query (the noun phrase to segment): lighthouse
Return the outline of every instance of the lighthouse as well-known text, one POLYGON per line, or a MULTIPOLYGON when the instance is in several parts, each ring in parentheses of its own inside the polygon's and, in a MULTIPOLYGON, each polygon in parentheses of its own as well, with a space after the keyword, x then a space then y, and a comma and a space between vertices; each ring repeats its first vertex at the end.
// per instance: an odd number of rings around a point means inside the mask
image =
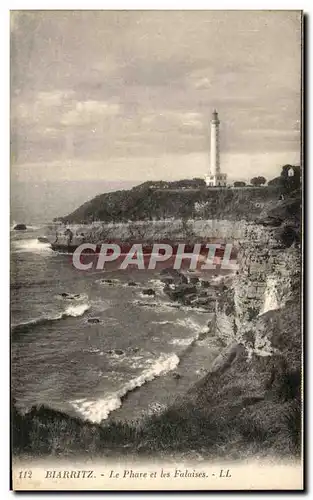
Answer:
POLYGON ((226 185, 227 174, 221 173, 220 168, 220 152, 219 131, 219 127, 220 123, 217 112, 215 109, 212 114, 212 118, 210 124, 210 134, 211 138, 210 151, 210 168, 209 175, 205 179, 206 185, 211 187, 216 186, 225 187, 226 185))

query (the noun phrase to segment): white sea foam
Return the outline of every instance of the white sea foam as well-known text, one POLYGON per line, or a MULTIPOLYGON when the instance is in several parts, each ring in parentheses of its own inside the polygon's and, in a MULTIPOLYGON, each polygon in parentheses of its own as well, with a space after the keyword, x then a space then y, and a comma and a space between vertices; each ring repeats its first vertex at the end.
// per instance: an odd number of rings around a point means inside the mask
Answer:
POLYGON ((113 393, 107 393, 103 399, 89 400, 87 398, 71 401, 70 403, 76 411, 82 415, 85 419, 99 423, 103 420, 107 419, 111 412, 121 407, 122 403, 122 398, 128 393, 159 376, 163 375, 176 368, 180 360, 176 354, 161 354, 157 360, 149 367, 147 368, 138 376, 125 383, 120 389, 113 393))
POLYGON ((84 304, 77 304, 68 306, 63 314, 65 316, 70 316, 75 317, 82 316, 90 307, 90 305, 86 303, 82 303, 84 304))
POLYGON ((169 342, 169 344, 173 345, 184 346, 189 346, 195 339, 194 337, 191 337, 187 338, 179 338, 171 339, 169 342))
MULTIPOLYGON (((174 311, 178 309, 185 311, 196 313, 203 313, 212 315, 213 313, 202 307, 196 307, 186 306, 177 302, 167 302, 151 300, 156 297, 150 297, 150 300, 141 300, 136 299, 131 302, 135 305, 146 308, 152 308, 160 312, 170 311, 170 310, 174 311)), ((144 297, 147 299, 147 296, 144 297)))
POLYGON ((146 294, 142 292, 140 292, 139 295, 142 299, 146 299, 150 301, 156 298, 155 295, 157 294, 152 295, 146 294))
POLYGON ((151 300, 146 300, 148 301, 135 299, 132 302, 134 305, 146 308, 152 308, 160 312, 168 311, 170 310, 174 311, 177 309, 181 309, 182 307, 180 304, 176 303, 151 300))
POLYGON ((189 330, 193 330, 197 332, 199 332, 203 330, 203 328, 208 328, 205 326, 201 325, 196 321, 190 318, 186 318, 182 319, 170 320, 154 321, 150 322, 153 324, 157 324, 162 326, 165 325, 170 325, 181 326, 188 329, 189 330))
POLYGON ((101 352, 99 348, 94 347, 90 347, 88 348, 83 350, 83 352, 87 352, 93 354, 97 354, 101 355, 101 352))
POLYGON ((203 330, 208 328, 206 326, 204 327, 191 318, 185 318, 183 319, 169 320, 155 321, 151 321, 152 324, 156 324, 162 326, 170 325, 179 326, 198 332, 202 332, 203 330))
POLYGON ((147 364, 147 360, 146 360, 141 356, 140 355, 139 359, 132 358, 130 362, 130 366, 134 369, 139 369, 146 368, 147 364))
POLYGON ((12 245, 12 249, 17 253, 27 252, 40 253, 53 253, 53 251, 49 243, 42 243, 40 242, 36 239, 26 239, 22 240, 18 240, 13 242, 12 245))
POLYGON ((99 279, 95 280, 95 283, 99 284, 102 286, 112 286, 123 285, 125 284, 118 279, 102 278, 103 279, 99 279))
POLYGON ((184 327, 190 330, 192 329, 193 330, 197 332, 201 332, 199 331, 203 329, 203 326, 198 323, 194 320, 190 318, 186 318, 182 319, 178 319, 176 322, 177 325, 184 327))
POLYGON ((12 329, 21 329, 28 328, 34 326, 52 322, 64 319, 68 317, 78 317, 83 315, 91 306, 87 303, 82 304, 70 305, 62 312, 58 313, 55 315, 45 315, 32 319, 28 321, 11 325, 12 329))
POLYGON ((151 321, 151 324, 157 324, 162 326, 167 325, 177 324, 176 323, 175 321, 163 320, 165 321, 151 321))
POLYGON ((184 309, 185 311, 196 312, 202 313, 209 314, 212 316, 213 314, 212 312, 207 310, 206 308, 201 307, 197 306, 199 307, 184 306, 184 309))

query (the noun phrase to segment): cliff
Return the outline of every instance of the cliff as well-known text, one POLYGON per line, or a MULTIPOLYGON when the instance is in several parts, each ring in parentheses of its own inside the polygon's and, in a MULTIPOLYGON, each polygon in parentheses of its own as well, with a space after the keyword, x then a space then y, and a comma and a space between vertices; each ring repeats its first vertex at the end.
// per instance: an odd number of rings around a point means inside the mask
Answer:
POLYGON ((228 188, 224 189, 214 188, 177 186, 177 183, 167 183, 165 188, 162 183, 151 183, 147 182, 133 188, 133 189, 102 194, 87 202, 71 213, 57 220, 70 224, 89 223, 98 220, 105 222, 126 222, 130 220, 154 220, 170 218, 193 218, 239 220, 243 219, 254 220, 270 202, 278 199, 281 188, 276 186, 253 188, 248 187, 234 189, 228 188))
POLYGON ((54 240, 56 235, 52 232, 51 239, 54 243, 55 248, 62 245, 78 245, 85 242, 98 244, 105 243, 109 241, 121 241, 125 242, 129 241, 150 242, 154 243, 160 240, 164 241, 168 240, 174 242, 178 240, 183 240, 186 244, 189 240, 193 244, 203 241, 217 240, 221 242, 237 241, 241 236, 246 226, 245 221, 239 220, 240 221, 219 220, 215 219, 211 220, 195 219, 164 219, 166 220, 144 221, 134 221, 126 223, 96 223, 84 225, 80 224, 73 224, 66 226, 57 229, 57 240, 54 240))
POLYGON ((301 317, 301 269, 300 248, 295 244, 285 248, 276 229, 252 225, 247 231, 246 238, 241 241, 238 255, 239 269, 235 277, 227 279, 223 294, 216 303, 215 317, 211 327, 211 334, 218 337, 224 344, 225 348, 215 361, 208 374, 182 398, 176 401, 165 420, 169 417, 177 426, 178 438, 191 445, 190 436, 198 435, 204 449, 212 456, 226 456, 230 458, 239 458, 254 455, 296 456, 300 453, 301 441, 301 374, 302 352, 301 317))
MULTIPOLYGON (((224 279, 222 290, 214 304, 214 316, 208 335, 217 337, 223 348, 202 379, 185 394, 174 400, 171 406, 161 414, 148 417, 142 425, 135 422, 108 422, 103 426, 81 421, 45 408, 35 408, 23 417, 13 407, 14 453, 37 453, 63 455, 87 453, 95 455, 118 453, 156 453, 179 452, 188 456, 198 454, 206 457, 232 459, 264 456, 297 457, 301 454, 302 377, 301 286, 301 213, 299 193, 293 193, 288 199, 280 201, 269 200, 265 210, 264 205, 255 223, 242 222, 236 233, 239 269, 235 275, 224 279)), ((234 224, 220 222, 226 233, 234 224)))

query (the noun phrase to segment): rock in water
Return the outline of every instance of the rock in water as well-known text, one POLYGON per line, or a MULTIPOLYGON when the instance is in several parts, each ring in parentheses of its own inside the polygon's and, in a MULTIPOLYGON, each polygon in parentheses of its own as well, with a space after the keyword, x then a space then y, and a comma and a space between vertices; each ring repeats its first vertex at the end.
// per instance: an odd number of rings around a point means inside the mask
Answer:
POLYGON ((16 224, 13 229, 16 230, 27 230, 27 226, 24 224, 16 224))
POLYGON ((155 296, 156 294, 154 290, 150 288, 142 290, 142 294, 150 296, 155 296))
POLYGON ((137 286, 137 283, 133 281, 129 281, 128 284, 128 286, 137 286))
POLYGON ((88 318, 87 322, 92 324, 96 324, 100 323, 100 322, 99 318, 88 318))
POLYGON ((112 349, 105 352, 108 352, 106 353, 111 355, 113 354, 118 355, 120 356, 124 354, 124 351, 121 349, 112 349))

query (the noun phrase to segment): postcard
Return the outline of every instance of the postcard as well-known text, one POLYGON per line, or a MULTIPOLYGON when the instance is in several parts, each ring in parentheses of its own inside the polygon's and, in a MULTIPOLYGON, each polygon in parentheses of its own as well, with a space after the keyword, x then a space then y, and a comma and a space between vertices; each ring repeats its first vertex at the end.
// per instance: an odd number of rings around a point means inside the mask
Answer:
POLYGON ((299 11, 85 10, 11 10, 11 395, 12 489, 16 491, 128 491, 303 490, 303 471, 302 178, 303 13, 299 11))

